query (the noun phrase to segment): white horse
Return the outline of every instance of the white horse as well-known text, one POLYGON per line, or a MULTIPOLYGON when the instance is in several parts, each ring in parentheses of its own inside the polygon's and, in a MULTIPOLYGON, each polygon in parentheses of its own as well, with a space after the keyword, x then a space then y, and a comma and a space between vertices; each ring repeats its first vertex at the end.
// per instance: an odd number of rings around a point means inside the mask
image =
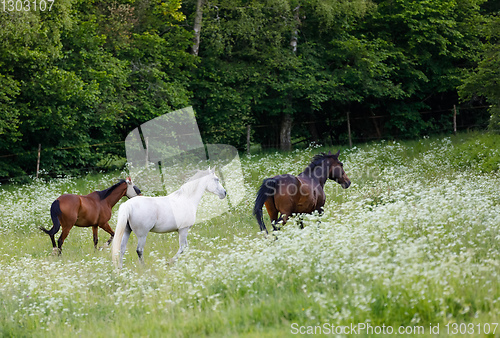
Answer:
POLYGON ((176 191, 167 196, 155 197, 138 196, 123 203, 119 208, 117 224, 112 245, 112 260, 116 267, 121 268, 126 247, 131 231, 135 233, 138 239, 137 252, 140 262, 143 263, 143 253, 148 232, 165 233, 177 231, 179 235, 179 250, 171 261, 175 261, 187 245, 187 236, 189 230, 195 222, 197 209, 199 203, 205 190, 218 195, 221 200, 226 197, 226 191, 220 183, 215 173, 215 169, 200 171, 192 177, 176 191))

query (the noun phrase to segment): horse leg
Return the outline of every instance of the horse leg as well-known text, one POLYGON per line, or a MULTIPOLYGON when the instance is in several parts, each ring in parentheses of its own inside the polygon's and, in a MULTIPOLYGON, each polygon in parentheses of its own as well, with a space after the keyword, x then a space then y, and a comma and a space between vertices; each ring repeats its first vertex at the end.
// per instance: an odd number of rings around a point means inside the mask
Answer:
POLYGON ((128 223, 127 224, 127 225, 124 231, 124 232, 121 243, 120 244, 120 249, 119 268, 121 269, 123 265, 123 257, 126 250, 126 246, 132 230, 131 229, 128 223))
POLYGON ((96 225, 92 226, 93 236, 94 248, 97 249, 98 239, 98 227, 99 226, 96 225))
POLYGON ((70 215, 65 214, 61 215, 60 220, 62 231, 62 232, 57 242, 58 242, 57 249, 54 245, 53 254, 57 254, 60 255, 62 251, 62 246, 64 241, 68 235, 71 229, 76 222, 78 216, 76 212, 75 212, 70 215))
POLYGON ((322 207, 321 207, 317 209, 318 211, 319 216, 318 220, 318 224, 321 224, 321 220, 323 216, 324 212, 324 208, 322 207))
POLYGON ((143 256, 144 248, 146 241, 146 235, 143 236, 139 237, 138 238, 138 243, 136 251, 138 255, 140 263, 143 264, 144 264, 143 256))
POLYGON ((49 235, 54 249, 57 247, 55 239, 55 235, 49 235))
POLYGON ((189 227, 185 227, 187 228, 182 228, 178 230, 179 238, 179 249, 178 251, 170 261, 170 263, 174 263, 177 259, 178 257, 184 250, 188 245, 187 238, 189 227))
POLYGON ((278 219, 278 211, 274 203, 274 198, 268 198, 270 199, 266 200, 265 205, 266 209, 271 220, 271 223, 273 227, 273 230, 276 231, 278 230, 275 224, 277 223, 278 219))
POLYGON ((73 223, 70 223, 72 224, 68 226, 62 225, 62 231, 61 235, 58 240, 58 247, 53 249, 55 254, 56 249, 59 256, 60 255, 62 251, 62 246, 65 239, 68 235, 70 231, 73 226, 73 223))
POLYGON ((274 220, 273 219, 271 223, 273 227, 274 232, 275 231, 277 231, 281 229, 276 226, 279 222, 281 222, 283 218, 281 214, 280 217, 274 220))
POLYGON ((110 245, 114 237, 114 232, 110 226, 108 222, 104 223, 106 224, 100 225, 99 225, 104 231, 108 232, 111 236, 109 240, 106 243, 104 247, 106 247, 110 245))
POLYGON ((284 226, 286 224, 290 214, 292 213, 290 212, 286 211, 288 212, 282 212, 280 217, 278 221, 279 222, 281 221, 282 226, 284 226))
POLYGON ((281 222, 282 227, 284 225, 285 225, 289 217, 287 213, 282 213, 279 215, 279 219, 277 216, 276 219, 272 221, 272 224, 275 231, 278 230, 280 230, 280 228, 276 227, 275 224, 279 224, 281 222))

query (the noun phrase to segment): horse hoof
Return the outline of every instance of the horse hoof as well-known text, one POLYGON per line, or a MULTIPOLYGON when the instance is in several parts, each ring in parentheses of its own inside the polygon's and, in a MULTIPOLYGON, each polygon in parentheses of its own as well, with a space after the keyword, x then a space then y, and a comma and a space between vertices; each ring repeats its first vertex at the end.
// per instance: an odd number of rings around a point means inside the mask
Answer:
POLYGON ((61 254, 61 250, 59 249, 60 248, 54 247, 52 252, 52 256, 59 256, 61 254))

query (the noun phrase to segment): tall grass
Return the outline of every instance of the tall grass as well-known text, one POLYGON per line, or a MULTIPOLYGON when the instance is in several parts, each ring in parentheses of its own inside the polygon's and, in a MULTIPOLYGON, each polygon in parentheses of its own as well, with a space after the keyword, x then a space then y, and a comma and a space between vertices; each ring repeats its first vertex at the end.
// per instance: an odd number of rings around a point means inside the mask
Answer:
MULTIPOLYGON (((136 258, 134 236, 129 243, 123 270, 118 274, 112 266, 109 249, 94 251, 91 229, 74 227, 64 244, 62 257, 52 257, 49 238, 38 230, 38 226, 50 227, 49 204, 63 192, 83 193, 107 187, 126 174, 116 173, 77 178, 65 178, 19 186, 2 186, 0 193, 0 336, 168 336, 291 336, 293 325, 306 326, 366 324, 391 326, 423 326, 430 335, 429 326, 440 324, 441 334, 446 335, 444 325, 451 323, 498 323, 500 316, 499 274, 500 270, 500 177, 494 164, 498 148, 487 149, 498 141, 482 135, 474 134, 406 142, 380 142, 344 150, 341 158, 353 184, 346 191, 330 180, 326 185, 327 202, 324 215, 310 215, 303 217, 304 229, 300 229, 296 219, 267 237, 260 233, 251 213, 256 190, 264 178, 282 173, 300 173, 316 153, 330 149, 314 147, 285 154, 275 153, 242 158, 247 194, 245 201, 226 214, 194 226, 188 238, 189 248, 173 266, 166 263, 178 249, 177 234, 149 234, 145 250, 145 265, 141 267, 136 258), (481 155, 466 163, 456 154, 472 153, 482 148, 481 155)), ((108 238, 106 232, 100 231, 100 244, 108 238)), ((116 224, 116 208, 110 224, 116 224)))

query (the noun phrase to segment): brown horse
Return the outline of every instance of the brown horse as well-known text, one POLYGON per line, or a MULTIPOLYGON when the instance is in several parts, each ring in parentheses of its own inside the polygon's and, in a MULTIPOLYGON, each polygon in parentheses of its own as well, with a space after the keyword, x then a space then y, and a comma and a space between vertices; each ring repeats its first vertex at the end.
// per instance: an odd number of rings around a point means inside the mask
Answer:
POLYGON ((50 236, 53 247, 53 254, 60 254, 61 252, 63 243, 69 232, 74 225, 81 227, 87 227, 92 226, 93 230, 93 239, 95 248, 97 248, 98 238, 98 226, 107 232, 112 236, 107 242, 109 246, 114 236, 114 232, 109 225, 108 222, 111 217, 112 207, 124 196, 131 198, 141 194, 140 190, 133 184, 129 176, 126 180, 121 180, 114 185, 102 191, 95 191, 87 195, 63 194, 53 202, 50 210, 53 226, 50 230, 40 227, 40 229, 50 236), (56 248, 55 235, 59 230, 62 225, 62 232, 56 248))
POLYGON ((287 221, 288 217, 295 213, 311 213, 316 210, 321 212, 326 200, 325 194, 323 188, 327 179, 333 180, 340 184, 345 190, 352 184, 343 169, 343 165, 338 159, 340 151, 334 155, 330 152, 327 154, 323 153, 315 156, 309 166, 301 173, 297 176, 287 174, 265 179, 262 184, 257 194, 253 213, 256 217, 262 231, 268 232, 263 220, 263 215, 262 208, 264 204, 271 219, 274 230, 277 230, 275 224, 282 220, 284 225, 287 221))

